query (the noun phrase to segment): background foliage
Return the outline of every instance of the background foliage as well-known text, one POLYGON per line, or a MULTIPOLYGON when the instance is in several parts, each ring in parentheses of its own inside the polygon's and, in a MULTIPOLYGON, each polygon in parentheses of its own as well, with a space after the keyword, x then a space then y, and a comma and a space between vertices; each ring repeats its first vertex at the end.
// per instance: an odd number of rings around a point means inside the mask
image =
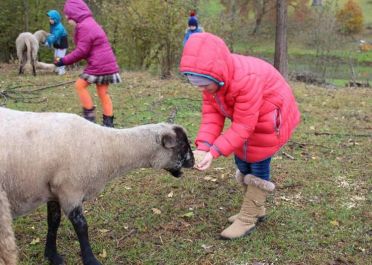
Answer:
POLYGON ((337 18, 339 22, 342 26, 342 29, 344 33, 360 33, 363 29, 363 14, 361 8, 358 4, 358 3, 353 0, 348 0, 348 1, 344 6, 337 14, 337 18))
MULTIPOLYGON (((177 67, 182 50, 182 42, 190 10, 196 9, 199 21, 204 30, 221 36, 233 52, 253 55, 271 61, 273 57, 275 30, 275 8, 276 0, 171 0, 86 0, 94 13, 96 19, 105 28, 122 69, 135 70, 148 70, 165 78, 177 72, 177 67)), ((289 69, 294 73, 310 72, 319 79, 335 83, 346 82, 351 79, 359 79, 365 82, 372 79, 372 74, 367 71, 372 63, 372 53, 363 56, 362 62, 358 53, 358 39, 365 39, 372 42, 372 17, 367 15, 372 11, 372 3, 368 0, 324 0, 322 7, 313 7, 310 0, 288 0, 288 7, 289 69)), ((33 32, 39 29, 50 30, 45 13, 50 9, 62 10, 64 0, 1 0, 0 5, 0 62, 15 62, 15 39, 20 32, 27 31, 33 32)), ((39 55, 41 61, 52 62, 52 51, 42 48, 39 55)), ((63 23, 68 27, 70 40, 72 40, 73 31, 64 19, 63 23)), ((75 46, 71 43, 70 50, 75 46)))

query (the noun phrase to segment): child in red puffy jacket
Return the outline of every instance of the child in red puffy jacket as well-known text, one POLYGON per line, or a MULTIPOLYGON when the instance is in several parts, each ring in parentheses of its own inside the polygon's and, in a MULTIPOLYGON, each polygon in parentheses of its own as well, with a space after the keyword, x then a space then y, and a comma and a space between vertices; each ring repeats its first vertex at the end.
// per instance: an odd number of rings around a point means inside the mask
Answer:
POLYGON ((270 180, 270 164, 271 158, 290 138, 300 119, 300 114, 293 94, 287 82, 272 65, 260 59, 231 53, 222 39, 209 33, 201 33, 192 35, 185 45, 180 65, 180 71, 187 76, 192 85, 198 86, 203 95, 201 124, 195 142, 196 146, 195 157, 200 159, 195 168, 205 170, 210 167, 212 161, 220 156, 227 156, 234 153, 237 167, 236 178, 246 189, 240 213, 229 218, 232 224, 221 233, 221 237, 225 239, 237 238, 248 234, 255 228, 256 222, 263 220, 266 214, 264 205, 268 192, 273 191, 275 186, 270 180), (231 119, 231 126, 222 134, 225 118, 231 119))

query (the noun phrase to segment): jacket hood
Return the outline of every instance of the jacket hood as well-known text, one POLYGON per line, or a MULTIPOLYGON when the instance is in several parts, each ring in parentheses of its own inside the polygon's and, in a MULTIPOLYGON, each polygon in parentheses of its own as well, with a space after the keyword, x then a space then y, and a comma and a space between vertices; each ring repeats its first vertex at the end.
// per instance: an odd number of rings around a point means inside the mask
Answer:
POLYGON ((228 87, 233 75, 233 60, 232 55, 224 41, 220 38, 210 33, 199 33, 197 34, 192 34, 186 43, 183 52, 180 64, 180 72, 184 74, 194 74, 209 77, 213 80, 215 80, 222 86, 228 87))
POLYGON ((52 19, 54 21, 55 25, 59 24, 61 21, 61 17, 60 13, 56 10, 49 10, 47 13, 48 17, 52 19))
POLYGON ((73 20, 77 23, 81 22, 88 17, 92 17, 93 15, 87 4, 82 0, 67 0, 64 6, 64 13, 68 18, 73 20))

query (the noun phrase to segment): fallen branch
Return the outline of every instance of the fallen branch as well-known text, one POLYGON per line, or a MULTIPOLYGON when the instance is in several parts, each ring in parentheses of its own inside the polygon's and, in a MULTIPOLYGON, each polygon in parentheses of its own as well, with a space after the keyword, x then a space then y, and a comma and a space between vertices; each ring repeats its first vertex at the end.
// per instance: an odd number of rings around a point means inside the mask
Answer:
MULTIPOLYGON (((357 137, 372 137, 372 134, 346 134, 336 133, 320 132, 314 132, 313 134, 315 135, 318 136, 324 135, 331 136, 340 136, 357 137)), ((312 134, 313 133, 308 133, 306 134, 312 134)))
POLYGON ((289 144, 291 143, 297 145, 301 147, 306 146, 315 146, 324 148, 329 149, 333 149, 331 148, 323 145, 310 143, 306 143, 296 142, 291 140, 290 139, 289 144))
POLYGON ((52 85, 49 85, 35 89, 31 90, 17 90, 17 92, 26 93, 26 94, 29 93, 29 94, 42 91, 47 89, 61 86, 74 83, 76 81, 67 81, 69 82, 65 82, 52 85))
POLYGON ((67 81, 69 82, 65 82, 57 84, 49 85, 30 90, 22 90, 16 89, 21 87, 30 86, 28 85, 21 85, 5 89, 0 91, 0 97, 4 99, 0 105, 4 107, 7 103, 8 99, 12 99, 16 102, 20 101, 24 103, 41 103, 46 101, 48 99, 44 98, 41 98, 38 94, 39 92, 47 89, 61 86, 73 83, 74 81, 67 81))
POLYGON ((283 155, 292 160, 295 160, 295 158, 287 153, 286 152, 282 152, 283 155))

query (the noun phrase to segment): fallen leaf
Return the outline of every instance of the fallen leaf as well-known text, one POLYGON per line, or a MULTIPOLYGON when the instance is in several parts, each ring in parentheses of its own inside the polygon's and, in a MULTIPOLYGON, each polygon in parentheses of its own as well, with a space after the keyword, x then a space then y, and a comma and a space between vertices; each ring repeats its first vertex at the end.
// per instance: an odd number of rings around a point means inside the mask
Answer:
POLYGON ((330 225, 331 224, 334 226, 339 226, 339 222, 336 220, 332 220, 334 221, 330 221, 330 225))
POLYGON ((109 232, 111 230, 105 229, 98 229, 99 232, 104 234, 105 233, 109 232))
POLYGON ((172 198, 174 194, 172 190, 167 196, 168 198, 172 198))
POLYGON ((152 208, 153 213, 159 215, 161 214, 161 210, 160 210, 156 208, 152 208))
POLYGON ((212 178, 212 177, 207 176, 203 178, 205 179, 203 180, 215 182, 218 180, 216 178, 212 178))
POLYGON ((290 199, 284 196, 280 196, 280 200, 281 199, 285 201, 292 201, 290 199))
POLYGON ((36 238, 32 240, 30 244, 31 245, 35 245, 39 243, 40 243, 40 238, 36 238))
POLYGON ((185 213, 185 214, 181 216, 183 217, 190 218, 194 216, 194 213, 192 212, 187 212, 189 213, 185 213))
POLYGON ((207 252, 211 252, 212 250, 211 251, 212 246, 211 245, 209 246, 205 244, 202 244, 201 247, 207 252))
POLYGON ((203 244, 200 246, 204 249, 207 249, 212 247, 213 246, 209 246, 205 244, 203 244))
POLYGON ((99 254, 100 257, 105 258, 107 257, 107 253, 105 249, 103 249, 102 253, 99 254))

